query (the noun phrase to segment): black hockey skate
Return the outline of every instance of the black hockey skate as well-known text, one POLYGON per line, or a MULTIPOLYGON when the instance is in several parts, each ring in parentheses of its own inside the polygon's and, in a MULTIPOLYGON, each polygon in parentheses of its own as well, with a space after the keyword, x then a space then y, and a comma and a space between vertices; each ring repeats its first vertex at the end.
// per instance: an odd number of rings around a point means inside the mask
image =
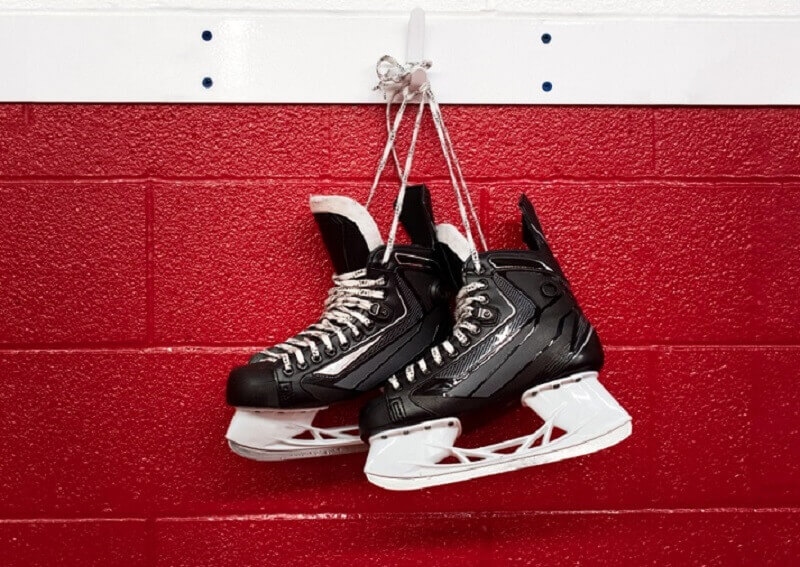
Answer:
POLYGON ((381 396, 370 401, 360 412, 361 437, 371 443, 365 471, 370 482, 387 489, 408 490, 450 483, 584 455, 617 444, 631 434, 631 418, 596 379, 603 364, 603 351, 598 337, 578 305, 561 270, 549 248, 531 203, 523 194, 520 201, 524 239, 529 250, 496 250, 473 256, 479 266, 468 260, 470 248, 463 244, 463 284, 456 298, 456 323, 450 336, 389 380, 381 396), (476 449, 454 447, 464 418, 479 420, 491 408, 497 408, 519 399, 542 418, 545 424, 532 434, 476 449), (559 437, 554 434, 554 428, 564 431, 559 437))
POLYGON ((349 198, 337 196, 312 196, 309 203, 335 268, 334 282, 319 320, 293 337, 255 355, 248 364, 233 369, 227 382, 227 403, 237 408, 226 435, 231 449, 239 455, 256 460, 271 461, 345 453, 366 449, 358 434, 357 426, 329 428, 316 427, 311 423, 317 413, 331 404, 355 398, 384 384, 386 380, 451 330, 449 299, 455 293, 458 261, 437 242, 428 190, 423 186, 407 187, 400 219, 413 244, 395 247, 385 263, 383 257, 385 249, 376 224, 365 208, 349 198))

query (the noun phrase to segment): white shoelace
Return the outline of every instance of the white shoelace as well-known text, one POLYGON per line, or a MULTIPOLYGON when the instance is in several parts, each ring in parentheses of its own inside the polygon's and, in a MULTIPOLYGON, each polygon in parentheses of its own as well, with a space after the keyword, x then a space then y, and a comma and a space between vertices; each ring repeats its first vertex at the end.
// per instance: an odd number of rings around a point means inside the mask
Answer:
MULTIPOLYGON (((440 106, 427 79, 420 85, 411 85, 419 70, 426 71, 432 65, 428 62, 401 64, 389 56, 383 56, 378 63, 379 88, 383 90, 387 103, 387 125, 388 139, 368 201, 372 199, 380 173, 388 160, 390 153, 394 156, 401 178, 401 183, 395 206, 394 215, 383 259, 385 264, 391 255, 395 243, 397 229, 424 109, 426 104, 430 109, 457 202, 460 216, 468 240, 470 258, 478 274, 482 271, 471 225, 475 227, 483 250, 487 249, 486 240, 450 136, 444 121, 440 106), (419 96, 420 102, 404 167, 401 174, 394 144, 397 131, 407 105, 415 96, 419 96), (402 101, 393 122, 390 118, 390 108, 398 94, 402 94, 402 101)), ((488 297, 474 292, 486 289, 487 285, 479 281, 462 286, 456 297, 455 322, 452 337, 433 347, 429 351, 433 364, 440 366, 444 364, 443 350, 450 358, 458 354, 453 340, 463 347, 471 343, 468 334, 477 335, 480 329, 474 320, 492 318, 492 311, 479 306, 488 302, 488 297)), ((423 357, 405 368, 405 379, 413 383, 418 369, 423 374, 429 373, 428 362, 423 357)), ((401 386, 398 378, 394 376, 387 381, 397 390, 401 386)))
MULTIPOLYGON (((464 285, 459 291, 456 297, 455 322, 452 337, 463 347, 470 345, 470 339, 467 334, 478 335, 480 328, 474 320, 491 318, 492 314, 490 310, 480 307, 489 301, 487 296, 475 292, 485 290, 488 286, 484 283, 479 281, 464 285)), ((429 349, 430 356, 436 366, 444 365, 443 349, 450 358, 456 356, 457 352, 452 340, 448 339, 429 349)), ((424 375, 429 373, 428 362, 422 357, 405 368, 405 378, 409 383, 413 383, 416 377, 417 368, 424 375)), ((392 376, 387 382, 397 391, 400 387, 400 382, 396 376, 392 376)))
POLYGON ((471 258, 479 274, 481 270, 477 250, 472 233, 471 224, 475 225, 483 250, 487 249, 485 238, 469 190, 467 186, 448 131, 445 125, 440 106, 427 80, 420 85, 412 85, 416 71, 425 71, 431 66, 430 62, 401 64, 389 56, 384 56, 378 61, 377 71, 379 78, 378 88, 383 91, 387 102, 387 124, 388 138, 367 203, 369 204, 374 194, 381 173, 388 159, 389 155, 393 155, 399 171, 399 162, 394 145, 397 131, 407 104, 415 96, 419 96, 420 102, 404 167, 400 173, 401 181, 389 236, 383 258, 383 263, 387 262, 392 252, 396 239, 398 224, 413 159, 417 139, 426 103, 430 109, 457 201, 460 215, 469 246, 471 258), (402 101, 393 122, 390 119, 390 108, 398 94, 402 94, 402 101), (470 215, 466 214, 468 205, 470 215))
POLYGON ((324 310, 318 321, 296 335, 279 344, 259 352, 271 361, 282 360, 285 373, 293 372, 291 356, 294 355, 298 369, 308 368, 303 349, 311 350, 311 362, 319 362, 322 358, 318 341, 324 346, 326 354, 332 356, 336 351, 331 340, 332 336, 337 336, 341 350, 349 349, 349 340, 343 331, 349 328, 354 340, 358 340, 365 331, 359 329, 358 323, 367 331, 374 326, 374 316, 378 314, 380 306, 377 300, 385 299, 385 292, 381 288, 386 284, 383 277, 375 279, 366 278, 367 272, 365 268, 347 273, 333 276, 334 286, 330 289, 324 305, 324 310))

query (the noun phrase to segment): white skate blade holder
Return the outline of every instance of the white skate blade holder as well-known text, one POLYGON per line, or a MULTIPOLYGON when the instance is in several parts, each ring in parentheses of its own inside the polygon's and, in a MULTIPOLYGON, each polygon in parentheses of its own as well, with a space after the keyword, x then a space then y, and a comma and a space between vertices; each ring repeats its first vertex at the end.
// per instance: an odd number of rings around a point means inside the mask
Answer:
POLYGON ((329 428, 320 428, 312 425, 315 415, 324 408, 286 410, 251 408, 237 408, 232 419, 226 434, 229 446, 233 452, 243 457, 259 461, 278 461, 349 453, 363 451, 367 448, 360 438, 357 426, 349 426, 329 428))
POLYGON ((369 481, 378 486, 392 490, 412 490, 452 483, 545 464, 592 453, 617 444, 632 433, 631 417, 598 381, 596 372, 583 372, 529 389, 522 394, 521 402, 544 420, 544 424, 532 434, 476 449, 458 448, 453 445, 461 432, 461 424, 457 418, 438 419, 374 435, 369 440, 370 446, 365 471, 369 481), (566 432, 555 439, 551 439, 555 427, 566 432), (449 457, 457 459, 455 463, 440 463, 449 457))

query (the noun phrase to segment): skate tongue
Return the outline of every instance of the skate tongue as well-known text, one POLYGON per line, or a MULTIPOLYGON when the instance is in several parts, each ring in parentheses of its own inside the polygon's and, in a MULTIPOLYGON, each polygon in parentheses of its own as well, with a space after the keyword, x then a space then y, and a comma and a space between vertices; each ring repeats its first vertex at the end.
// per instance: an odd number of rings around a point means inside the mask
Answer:
POLYGON ((525 194, 522 194, 518 203, 521 212, 522 220, 522 236, 529 249, 537 253, 555 272, 564 278, 564 275, 544 235, 542 227, 532 204, 525 194))
POLYGON ((337 273, 341 274, 364 268, 371 252, 383 244, 377 225, 367 210, 355 200, 342 196, 312 195, 309 200, 310 207, 319 228, 321 235, 337 273))
POLYGON ((429 190, 424 184, 407 186, 399 219, 410 239, 413 244, 432 249, 436 242, 436 229, 434 223, 432 204, 429 190))
POLYGON ((521 194, 518 205, 522 214, 522 220, 523 240, 531 250, 539 250, 543 248, 547 248, 547 244, 543 232, 541 225, 532 204, 525 194, 521 194))

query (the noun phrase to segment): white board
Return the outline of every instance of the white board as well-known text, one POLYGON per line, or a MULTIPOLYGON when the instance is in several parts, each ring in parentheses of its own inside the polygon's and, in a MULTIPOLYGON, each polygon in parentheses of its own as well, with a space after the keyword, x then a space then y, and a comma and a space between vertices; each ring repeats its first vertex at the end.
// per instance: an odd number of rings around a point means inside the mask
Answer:
MULTIPOLYGON (((380 55, 405 56, 408 13, 253 12, 140 10, 129 12, 0 12, 0 101, 89 102, 367 103, 380 101, 380 95, 370 89, 376 82, 374 67, 380 55), (205 30, 212 32, 210 42, 201 37, 205 30), (203 86, 205 77, 213 81, 210 87, 203 86)), ((487 104, 635 104, 800 105, 800 17, 542 17, 528 13, 427 13, 424 56, 434 62, 429 77, 442 103, 487 104), (550 43, 542 42, 543 34, 550 34, 550 43)))

